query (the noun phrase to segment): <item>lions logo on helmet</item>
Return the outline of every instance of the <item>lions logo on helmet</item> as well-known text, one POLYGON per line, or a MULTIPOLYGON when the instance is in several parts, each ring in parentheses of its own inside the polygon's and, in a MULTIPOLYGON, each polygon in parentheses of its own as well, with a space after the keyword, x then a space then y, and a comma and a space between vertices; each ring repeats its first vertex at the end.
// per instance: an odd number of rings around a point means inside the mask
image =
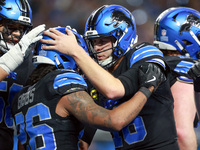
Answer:
POLYGON ((166 50, 171 50, 175 51, 177 50, 183 55, 190 57, 194 59, 199 59, 200 57, 200 13, 197 11, 193 9, 185 7, 173 7, 175 8, 170 8, 160 14, 155 23, 154 30, 154 43, 159 49, 166 50), (166 31, 166 35, 164 37, 163 33, 164 29, 166 31))

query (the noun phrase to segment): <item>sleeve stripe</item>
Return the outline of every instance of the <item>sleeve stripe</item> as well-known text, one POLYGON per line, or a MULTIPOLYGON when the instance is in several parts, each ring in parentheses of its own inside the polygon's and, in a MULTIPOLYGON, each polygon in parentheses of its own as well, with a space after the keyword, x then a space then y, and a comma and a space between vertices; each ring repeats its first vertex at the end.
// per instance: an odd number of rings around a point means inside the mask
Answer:
POLYGON ((187 74, 188 71, 190 67, 191 67, 195 64, 194 63, 185 61, 181 61, 176 67, 174 70, 174 71, 179 72, 186 74, 187 74))
POLYGON ((87 87, 87 85, 84 79, 79 75, 75 73, 71 73, 67 72, 67 73, 60 74, 57 76, 56 77, 54 81, 53 87, 55 88, 53 89, 56 89, 63 86, 71 84, 77 84, 87 87))
POLYGON ((155 63, 161 66, 165 69, 166 69, 166 67, 165 63, 162 59, 154 58, 156 59, 152 59, 145 61, 148 62, 155 63))
POLYGON ((131 58, 130 65, 131 66, 138 61, 144 58, 149 57, 155 55, 163 57, 163 53, 158 49, 153 46, 147 46, 143 47, 134 52, 131 58))

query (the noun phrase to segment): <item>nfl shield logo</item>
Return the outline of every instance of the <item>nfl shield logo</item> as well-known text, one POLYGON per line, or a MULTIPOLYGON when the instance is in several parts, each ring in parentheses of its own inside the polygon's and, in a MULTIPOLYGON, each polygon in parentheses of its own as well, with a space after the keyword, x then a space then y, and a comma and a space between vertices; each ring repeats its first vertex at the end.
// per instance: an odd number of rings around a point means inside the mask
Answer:
POLYGON ((166 30, 164 28, 161 32, 162 36, 165 36, 166 34, 166 30))

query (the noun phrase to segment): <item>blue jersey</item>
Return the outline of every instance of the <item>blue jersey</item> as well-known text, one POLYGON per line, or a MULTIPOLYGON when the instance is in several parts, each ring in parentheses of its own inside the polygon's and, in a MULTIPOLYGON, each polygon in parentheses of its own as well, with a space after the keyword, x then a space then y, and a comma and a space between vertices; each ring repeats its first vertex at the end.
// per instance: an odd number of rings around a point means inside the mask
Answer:
POLYGON ((171 73, 169 74, 170 82, 171 87, 177 80, 182 82, 189 83, 193 83, 193 81, 190 77, 187 72, 188 72, 189 68, 193 66, 197 61, 197 60, 187 57, 179 55, 177 56, 165 56, 165 59, 167 63, 170 68, 171 73))
POLYGON ((28 78, 32 71, 33 71, 34 67, 32 63, 32 55, 30 54, 28 58, 24 60, 24 61, 15 71, 10 73, 7 77, 7 78, 0 82, 0 145, 1 149, 10 150, 14 149, 13 148, 13 132, 14 132, 13 128, 14 124, 13 119, 11 115, 11 103, 14 96, 18 91, 22 89, 22 88, 25 84, 28 78))
MULTIPOLYGON (((143 108, 136 118, 128 125, 118 132, 111 132, 114 144, 116 150, 126 150, 130 149, 139 150, 147 150, 151 149, 162 150, 179 150, 175 125, 173 111, 173 99, 170 88, 169 82, 165 81, 156 90, 147 101, 143 108)), ((113 72, 112 74, 120 80, 124 86, 125 90, 125 95, 123 98, 114 100, 109 100, 104 97, 93 89, 90 92, 98 104, 110 109, 111 109, 130 99, 139 89, 138 70, 139 66, 142 65, 146 66, 150 63, 160 66, 163 71, 164 69, 167 74, 168 68, 166 64, 161 51, 155 47, 146 43, 141 44, 136 46, 135 49, 132 49, 127 53, 118 66, 113 72)))
POLYGON ((25 87, 17 94, 12 103, 12 111, 17 129, 17 134, 18 138, 23 145, 25 149, 30 150, 40 149, 53 150, 55 149, 60 150, 67 150, 65 149, 73 150, 77 150, 77 145, 79 132, 83 129, 83 125, 74 117, 70 115, 66 117, 61 117, 55 113, 56 108, 57 104, 61 97, 68 94, 73 92, 86 90, 87 86, 84 80, 81 76, 74 72, 69 70, 56 70, 49 73, 34 85, 25 87))

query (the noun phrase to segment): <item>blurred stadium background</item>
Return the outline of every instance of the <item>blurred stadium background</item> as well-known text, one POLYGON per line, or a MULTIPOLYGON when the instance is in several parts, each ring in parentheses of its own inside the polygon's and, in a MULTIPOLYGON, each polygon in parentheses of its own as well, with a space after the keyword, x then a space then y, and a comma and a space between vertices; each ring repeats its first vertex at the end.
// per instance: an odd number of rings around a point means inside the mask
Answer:
MULTIPOLYGON (((76 28, 79 33, 83 35, 86 21, 92 11, 103 5, 116 4, 122 5, 131 11, 134 15, 137 26, 137 33, 139 37, 139 43, 144 41, 147 42, 152 43, 153 39, 153 30, 154 22, 160 13, 166 9, 172 7, 182 6, 186 7, 190 7, 200 11, 200 0, 28 0, 32 8, 33 14, 33 22, 34 26, 45 23, 48 29, 50 27, 63 26, 70 25, 71 27, 76 28)), ((104 131, 98 130, 98 131, 94 138, 91 147, 90 145, 90 150, 114 150, 114 147, 112 143, 110 134, 104 131)), ((199 127, 195 129, 197 134, 198 140, 198 144, 200 137, 200 129, 199 127)))
POLYGON ((49 27, 64 26, 69 25, 74 28, 76 28, 79 33, 83 35, 86 21, 92 11, 103 5, 116 4, 122 5, 132 12, 135 18, 137 26, 137 31, 139 38, 139 42, 144 41, 152 43, 153 39, 153 28, 155 20, 161 12, 170 7, 184 6, 193 8, 199 11, 200 7, 200 0, 28 0, 32 8, 33 14, 33 22, 34 26, 45 23, 49 27))

